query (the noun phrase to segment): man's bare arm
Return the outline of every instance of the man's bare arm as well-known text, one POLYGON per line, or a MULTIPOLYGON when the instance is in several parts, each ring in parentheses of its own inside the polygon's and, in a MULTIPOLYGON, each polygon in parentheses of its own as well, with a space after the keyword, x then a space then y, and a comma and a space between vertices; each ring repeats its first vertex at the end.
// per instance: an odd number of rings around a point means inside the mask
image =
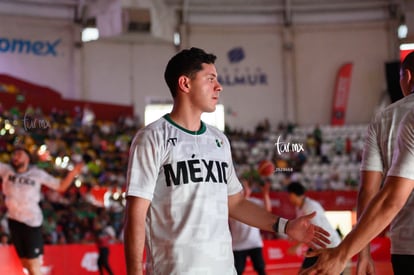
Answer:
MULTIPOLYGON (((357 210, 357 214, 358 220, 365 209, 374 196, 379 192, 382 183, 383 173, 378 171, 361 171, 360 178, 360 185, 358 193, 357 210)), ((369 244, 363 248, 359 254, 357 266, 357 274, 366 274, 373 273, 375 269, 374 263, 373 263, 370 251, 370 246, 369 244)))
POLYGON ((406 178, 392 176, 388 176, 382 188, 372 200, 364 211, 355 227, 336 248, 317 251, 311 253, 307 256, 320 256, 316 264, 300 273, 301 275, 308 274, 339 274, 344 270, 346 263, 351 257, 360 251, 374 238, 386 228, 386 227, 398 213, 402 208, 406 202, 414 187, 414 181, 406 178))
POLYGON ((151 201, 141 198, 129 196, 127 199, 125 214, 124 239, 124 247, 126 263, 127 273, 129 275, 143 275, 143 261, 145 238, 145 223, 146 215, 151 201))
MULTIPOLYGON (((229 196, 229 216, 249 225, 260 228, 260 229, 272 232, 273 231, 273 225, 276 221, 278 217, 272 213, 267 211, 263 208, 252 202, 245 199, 241 192, 235 195, 229 196)), ((290 237, 298 241, 304 242, 312 247, 318 246, 323 247, 330 243, 328 238, 329 234, 327 231, 320 227, 312 224, 310 220, 314 217, 316 213, 314 213, 296 218, 296 219, 289 220, 285 228, 285 233, 290 237)))

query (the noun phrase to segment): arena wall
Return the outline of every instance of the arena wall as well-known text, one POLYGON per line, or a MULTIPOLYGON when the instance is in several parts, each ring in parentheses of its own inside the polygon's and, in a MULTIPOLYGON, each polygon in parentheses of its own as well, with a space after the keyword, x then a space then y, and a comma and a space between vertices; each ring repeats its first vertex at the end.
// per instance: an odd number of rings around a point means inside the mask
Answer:
MULTIPOLYGON (((192 25, 185 31, 182 47, 198 46, 218 55, 217 67, 224 89, 221 100, 226 107, 226 122, 230 127, 251 130, 263 119, 268 118, 273 126, 280 122, 293 122, 305 125, 318 123, 327 125, 330 121, 336 74, 342 64, 352 62, 354 66, 350 87, 346 123, 367 123, 386 94, 385 62, 398 58, 395 54, 394 36, 386 22, 346 23, 318 25, 296 25, 289 28, 265 25, 243 26, 214 26, 192 25)), ((170 95, 163 79, 163 73, 166 62, 176 50, 172 43, 156 40, 106 39, 85 43, 80 43, 80 27, 67 22, 10 17, 1 17, 0 22, 0 72, 50 87, 58 91, 66 98, 107 102, 118 104, 133 105, 136 114, 143 118, 145 105, 155 100, 170 100, 170 95), (26 48, 28 42, 32 48, 26 48)))

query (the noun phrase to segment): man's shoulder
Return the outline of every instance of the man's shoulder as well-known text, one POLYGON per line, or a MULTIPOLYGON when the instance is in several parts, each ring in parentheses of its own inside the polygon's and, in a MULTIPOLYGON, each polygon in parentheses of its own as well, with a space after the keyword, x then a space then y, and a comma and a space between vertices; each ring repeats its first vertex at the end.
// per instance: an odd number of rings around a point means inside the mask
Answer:
POLYGON ((138 130, 138 132, 149 131, 153 131, 165 124, 167 123, 167 120, 163 116, 159 118, 146 125, 138 130))
POLYGON ((212 134, 216 136, 219 136, 223 138, 227 139, 227 137, 224 132, 219 129, 218 128, 214 126, 203 122, 205 125, 207 130, 212 134))
POLYGON ((304 205, 315 207, 322 207, 321 203, 314 199, 307 196, 306 195, 304 205))
POLYGON ((3 170, 13 170, 11 166, 8 164, 0 162, 0 169, 3 170))
POLYGON ((414 106, 414 95, 409 95, 389 105, 380 111, 380 114, 385 115, 389 113, 393 113, 404 112, 413 108, 414 106))
POLYGON ((49 175, 51 176, 51 174, 50 174, 45 170, 40 168, 35 165, 29 165, 28 170, 27 168, 27 173, 39 174, 44 175, 49 175))
POLYGON ((135 135, 135 136, 139 136, 146 135, 156 132, 160 132, 161 129, 165 129, 164 125, 168 123, 167 122, 163 117, 160 118, 154 121, 139 129, 138 130, 135 135))
POLYGON ((370 122, 371 126, 377 126, 381 127, 384 126, 388 129, 390 123, 399 123, 400 119, 401 121, 405 115, 410 112, 410 110, 414 109, 414 96, 409 96, 395 102, 380 110, 375 113, 374 119, 370 122))

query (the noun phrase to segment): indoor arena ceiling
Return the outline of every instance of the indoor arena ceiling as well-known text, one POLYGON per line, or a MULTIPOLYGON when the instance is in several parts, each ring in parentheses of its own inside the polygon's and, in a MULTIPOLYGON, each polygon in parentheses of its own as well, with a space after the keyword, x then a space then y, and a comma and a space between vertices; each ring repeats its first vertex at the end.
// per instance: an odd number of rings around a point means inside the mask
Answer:
POLYGON ((100 5, 105 6, 112 2, 119 1, 125 6, 146 6, 150 5, 156 8, 173 9, 184 14, 184 16, 189 16, 198 14, 207 15, 213 15, 238 14, 242 15, 249 14, 266 15, 279 14, 283 14, 287 15, 295 13, 325 13, 343 11, 357 12, 360 11, 390 10, 392 12, 395 10, 405 10, 409 9, 413 10, 414 0, 0 0, 0 14, 16 14, 32 16, 50 17, 73 18, 81 17, 87 8, 92 5, 100 5))

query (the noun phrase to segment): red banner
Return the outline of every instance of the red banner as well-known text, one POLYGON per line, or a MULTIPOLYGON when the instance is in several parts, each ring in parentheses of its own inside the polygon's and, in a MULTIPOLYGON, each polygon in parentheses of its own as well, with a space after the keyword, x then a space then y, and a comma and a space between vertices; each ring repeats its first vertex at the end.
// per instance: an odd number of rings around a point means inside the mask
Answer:
MULTIPOLYGON (((96 245, 92 244, 72 244, 70 245, 45 245, 45 252, 41 269, 43 275, 98 275, 99 273, 97 264, 98 254, 96 245)), ((0 274, 15 275, 26 275, 15 251, 14 246, 10 245, 8 246, 0 246, 0 274)), ((114 274, 126 274, 123 245, 119 243, 110 246, 109 264, 114 274)))
MULTIPOLYGON (((297 267, 299 269, 304 258, 304 254, 307 250, 307 246, 299 246, 298 248, 294 249, 295 242, 287 240, 266 240, 264 243, 263 252, 266 264, 266 270, 277 270, 293 268, 297 267)), ((380 238, 375 238, 371 243, 371 254, 374 261, 379 262, 390 262, 390 238, 382 237, 380 238)), ((247 261, 246 271, 251 271, 253 268, 250 260, 247 261)), ((357 260, 357 256, 356 256, 351 259, 355 262, 357 260)))
POLYGON ((331 125, 344 125, 349 92, 350 88, 351 79, 353 63, 345 63, 339 70, 337 76, 335 87, 334 99, 333 103, 332 116, 331 125))
POLYGON ((400 50, 400 61, 402 62, 405 58, 406 56, 412 52, 413 52, 413 49, 408 49, 406 50, 400 50))
MULTIPOLYGON (((98 253, 95 245, 91 244, 75 244, 71 245, 45 245, 45 251, 44 262, 42 266, 42 275, 98 275, 97 259, 98 253)), ((296 249, 291 249, 295 243, 288 240, 265 240, 263 250, 264 256, 268 270, 278 270, 299 267, 303 259, 303 254, 306 249, 306 246, 296 249)), ((0 246, 0 274, 15 275, 25 275, 13 246, 0 246)), ((123 245, 121 244, 112 244, 110 248, 109 262, 114 274, 126 274, 123 245)), ((371 250, 372 256, 375 261, 390 261, 390 242, 388 238, 375 238, 371 244, 371 250)), ((252 270, 250 261, 248 261, 246 271, 252 270)))

